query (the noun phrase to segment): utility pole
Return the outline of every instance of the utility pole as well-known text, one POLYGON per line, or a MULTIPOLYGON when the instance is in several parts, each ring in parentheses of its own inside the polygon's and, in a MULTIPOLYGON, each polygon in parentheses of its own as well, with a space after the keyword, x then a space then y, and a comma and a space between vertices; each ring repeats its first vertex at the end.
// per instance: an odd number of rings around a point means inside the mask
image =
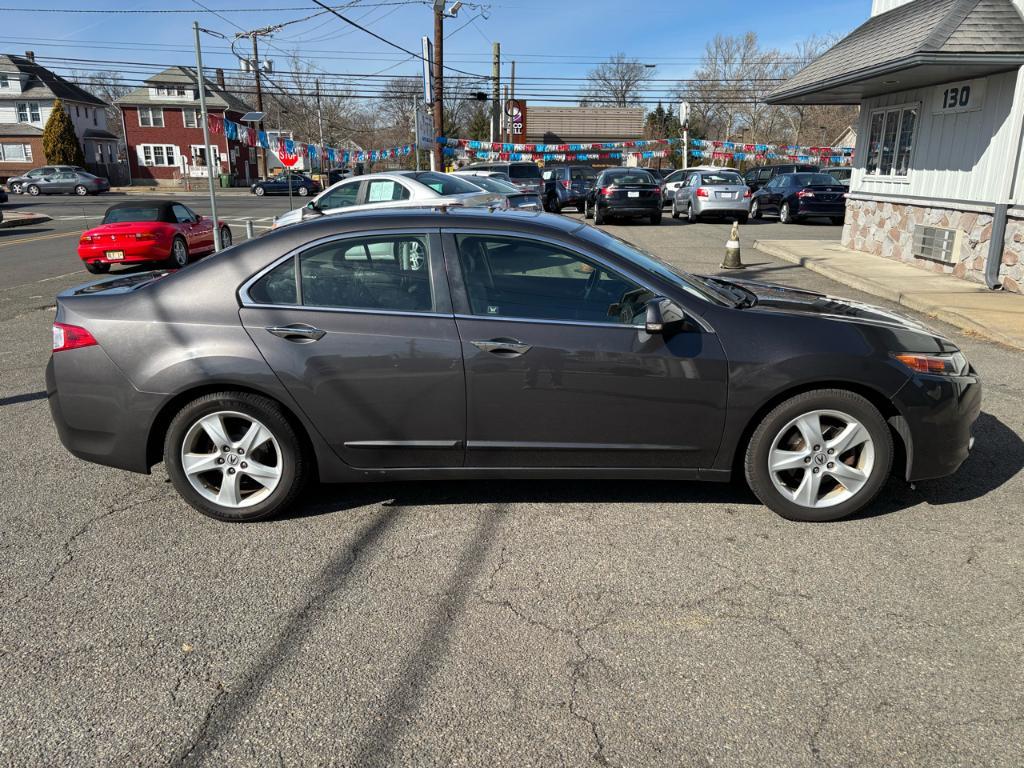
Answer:
POLYGON ((503 88, 504 96, 502 103, 502 119, 503 123, 502 136, 502 142, 506 143, 510 142, 511 129, 509 116, 505 107, 509 100, 509 86, 506 84, 503 88))
MULTIPOLYGON (((318 77, 316 80, 316 94, 317 114, 319 137, 319 150, 318 154, 321 177, 324 176, 324 152, 325 148, 324 141, 322 113, 321 100, 320 81, 318 77)), ((327 186, 325 177, 320 180, 325 189, 327 186)))
MULTIPOLYGON (((509 105, 513 105, 515 98, 515 74, 516 64, 514 60, 511 63, 510 90, 509 105)), ((514 127, 514 121, 511 114, 509 116, 509 142, 515 142, 514 127)))
MULTIPOLYGON (((258 38, 259 30, 252 30, 251 35, 253 50, 253 67, 255 78, 256 99, 257 103, 256 108, 258 112, 262 113, 264 109, 261 85, 261 64, 258 53, 258 38)), ((257 154, 257 175, 261 178, 267 178, 267 165, 266 150, 259 141, 258 143, 259 147, 257 154)), ((264 127, 262 118, 257 125, 257 131, 263 131, 264 127)))
POLYGON ((500 101, 500 42, 493 42, 493 49, 492 74, 492 107, 490 140, 492 143, 499 140, 500 132, 500 117, 502 107, 500 101))
MULTIPOLYGON (((444 131, 443 124, 443 51, 444 37, 443 30, 444 8, 444 0, 434 0, 434 67, 433 120, 435 137, 441 137, 444 131)), ((442 146, 435 142, 432 155, 432 170, 444 171, 442 146)))
POLYGON ((199 25, 196 20, 193 25, 194 31, 196 62, 199 90, 200 104, 206 160, 211 213, 213 224, 213 228, 215 251, 221 250, 221 239, 217 213, 215 187, 213 177, 213 156, 210 140, 207 107, 206 102, 206 84, 202 62, 199 25))

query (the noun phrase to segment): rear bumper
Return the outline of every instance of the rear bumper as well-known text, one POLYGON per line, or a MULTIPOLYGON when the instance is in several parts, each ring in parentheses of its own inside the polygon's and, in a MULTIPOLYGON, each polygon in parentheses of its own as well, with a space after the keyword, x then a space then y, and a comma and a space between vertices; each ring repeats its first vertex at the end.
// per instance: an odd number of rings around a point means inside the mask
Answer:
POLYGON ((114 264, 125 263, 155 262, 167 260, 170 256, 170 244, 148 243, 130 241, 126 243, 115 242, 108 244, 94 244, 80 245, 78 249, 79 258, 84 262, 93 263, 97 262, 114 264), (112 259, 107 256, 107 251, 123 251, 123 258, 116 258, 112 259))
POLYGON ((698 215, 735 214, 749 214, 750 198, 726 200, 718 200, 698 198, 694 204, 694 210, 698 215))
POLYGON ((648 215, 661 210, 662 206, 660 197, 653 197, 649 199, 628 199, 610 201, 598 197, 597 206, 604 213, 616 215, 648 215))
POLYGON ((967 458, 973 445, 972 428, 981 411, 982 389, 980 379, 974 374, 960 377, 947 377, 918 375, 911 378, 893 397, 893 402, 902 415, 894 425, 907 444, 907 481, 914 481, 938 478, 954 473, 967 458))
POLYGON ((836 217, 845 215, 845 200, 837 203, 807 202, 799 201, 794 211, 795 214, 805 216, 823 216, 836 217))

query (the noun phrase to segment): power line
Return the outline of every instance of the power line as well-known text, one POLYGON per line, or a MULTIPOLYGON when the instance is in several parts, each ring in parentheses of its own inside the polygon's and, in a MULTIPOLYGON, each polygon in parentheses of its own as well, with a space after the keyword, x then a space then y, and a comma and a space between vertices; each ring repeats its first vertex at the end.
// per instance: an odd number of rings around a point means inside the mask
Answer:
MULTIPOLYGON (((84 14, 101 14, 124 15, 194 14, 198 12, 192 9, 106 9, 84 8, 36 8, 0 7, 0 11, 9 12, 14 12, 84 14)), ((204 8, 201 12, 215 15, 221 13, 242 14, 251 15, 254 11, 265 12, 299 11, 308 10, 308 6, 286 6, 288 7, 246 8, 222 8, 216 9, 204 8)), ((391 0, 382 2, 364 3, 360 7, 376 7, 418 5, 429 5, 429 0, 391 0)))

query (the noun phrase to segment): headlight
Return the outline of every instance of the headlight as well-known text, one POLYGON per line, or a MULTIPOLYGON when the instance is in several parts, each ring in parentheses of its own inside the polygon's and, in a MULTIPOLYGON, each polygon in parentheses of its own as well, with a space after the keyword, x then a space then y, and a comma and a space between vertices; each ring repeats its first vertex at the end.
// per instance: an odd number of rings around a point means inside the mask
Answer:
POLYGON ((943 375, 959 375, 965 373, 969 367, 963 353, 957 352, 950 354, 896 353, 892 353, 892 357, 914 372, 919 373, 943 375))

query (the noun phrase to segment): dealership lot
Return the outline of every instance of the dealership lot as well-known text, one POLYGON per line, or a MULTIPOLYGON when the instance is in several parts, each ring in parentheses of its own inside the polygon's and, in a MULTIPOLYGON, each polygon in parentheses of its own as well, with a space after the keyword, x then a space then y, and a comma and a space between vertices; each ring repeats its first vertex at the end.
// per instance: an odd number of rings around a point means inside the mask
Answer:
MULTIPOLYGON (((0 232, 0 333, 0 464, 3 623, 0 629, 4 761, 13 764, 338 764, 678 765, 703 764, 842 765, 1019 765, 1024 758, 1021 521, 1024 360, 1020 354, 946 329, 985 377, 985 401, 975 453, 957 475, 913 488, 894 479, 869 514, 827 526, 788 523, 764 509, 739 485, 631 482, 472 482, 320 488, 289 518, 247 526, 223 525, 201 517, 177 499, 161 466, 148 478, 78 462, 60 446, 50 421, 42 384, 54 292, 89 278, 74 257, 75 235, 115 197, 11 202, 54 217, 43 227, 0 232)), ((717 271, 729 230, 725 224, 688 225, 666 218, 662 225, 612 224, 609 230, 695 272, 717 271)), ((840 229, 823 223, 785 227, 769 220, 743 227, 745 277, 875 300, 751 249, 753 239, 837 239, 840 229)), ((224 196, 220 213, 241 239, 246 217, 264 226, 288 201, 224 196)), ((206 214, 205 199, 191 196, 187 204, 206 214)))

